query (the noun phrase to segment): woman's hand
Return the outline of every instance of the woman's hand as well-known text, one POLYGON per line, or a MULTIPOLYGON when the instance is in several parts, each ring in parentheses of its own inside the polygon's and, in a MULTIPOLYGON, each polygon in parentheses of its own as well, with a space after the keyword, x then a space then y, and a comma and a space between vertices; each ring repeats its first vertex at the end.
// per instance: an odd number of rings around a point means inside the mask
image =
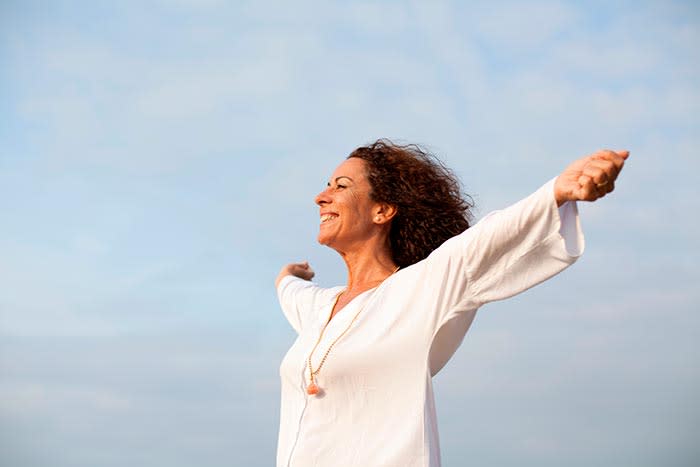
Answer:
POLYGON ((288 275, 292 275, 300 278, 305 280, 309 280, 314 277, 315 273, 307 261, 302 263, 292 263, 284 266, 281 270, 277 277, 275 283, 276 288, 282 279, 283 278, 288 275))
POLYGON ((554 191, 557 205, 561 206, 565 201, 594 201, 613 191, 615 182, 629 154, 629 150, 620 151, 602 150, 593 154, 575 161, 564 170, 555 181, 554 191))

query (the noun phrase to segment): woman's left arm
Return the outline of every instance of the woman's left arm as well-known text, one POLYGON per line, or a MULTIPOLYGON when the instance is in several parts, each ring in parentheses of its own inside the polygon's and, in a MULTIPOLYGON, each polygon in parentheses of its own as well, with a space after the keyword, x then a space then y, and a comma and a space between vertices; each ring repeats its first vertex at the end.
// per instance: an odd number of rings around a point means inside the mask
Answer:
POLYGON ((571 164, 553 181, 528 198, 493 215, 493 219, 486 219, 476 226, 466 254, 472 297, 481 303, 506 298, 521 292, 553 276, 574 262, 583 252, 584 244, 575 201, 594 201, 610 193, 629 153, 625 151, 618 152, 603 150, 580 159, 571 164))
POLYGON ((582 254, 584 246, 583 235, 580 228, 576 204, 567 201, 593 201, 611 192, 628 152, 600 151, 571 163, 560 175, 526 198, 505 209, 490 214, 463 233, 449 240, 431 254, 425 262, 427 290, 440 290, 436 297, 438 314, 443 318, 461 310, 474 309, 488 302, 513 296, 553 276, 574 262, 582 254))

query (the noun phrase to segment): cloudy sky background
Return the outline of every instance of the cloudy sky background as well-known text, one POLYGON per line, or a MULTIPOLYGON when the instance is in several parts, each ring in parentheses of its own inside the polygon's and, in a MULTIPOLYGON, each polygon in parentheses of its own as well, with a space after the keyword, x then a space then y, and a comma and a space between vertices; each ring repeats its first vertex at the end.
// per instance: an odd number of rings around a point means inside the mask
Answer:
POLYGON ((447 2, 226 2, 214 0, 104 2, 4 0, 0 6, 0 464, 10 467, 270 466, 274 460, 279 405, 278 364, 295 336, 279 312, 271 282, 284 262, 309 259, 322 286, 343 283, 345 271, 335 254, 315 244, 318 215, 312 201, 336 165, 355 147, 381 137, 424 144, 454 168, 478 204, 477 217, 522 198, 555 175, 573 159, 603 147, 631 149, 632 155, 612 197, 581 209, 588 251, 574 267, 532 291, 481 310, 459 353, 435 379, 444 466, 692 466, 700 462, 700 310, 698 154, 700 147, 700 9, 695 2, 447 2))

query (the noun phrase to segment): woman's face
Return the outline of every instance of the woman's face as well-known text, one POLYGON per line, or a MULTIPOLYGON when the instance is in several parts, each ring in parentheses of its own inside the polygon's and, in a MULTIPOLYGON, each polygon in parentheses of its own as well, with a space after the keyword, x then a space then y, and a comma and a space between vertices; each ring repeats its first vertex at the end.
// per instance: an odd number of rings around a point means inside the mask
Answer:
POLYGON ((358 247, 374 235, 379 233, 377 218, 377 214, 381 206, 370 199, 371 187, 366 175, 366 164, 364 160, 357 158, 349 158, 339 165, 332 175, 326 188, 316 196, 315 201, 320 209, 320 228, 318 236, 318 242, 341 252, 352 251, 353 247, 358 247))

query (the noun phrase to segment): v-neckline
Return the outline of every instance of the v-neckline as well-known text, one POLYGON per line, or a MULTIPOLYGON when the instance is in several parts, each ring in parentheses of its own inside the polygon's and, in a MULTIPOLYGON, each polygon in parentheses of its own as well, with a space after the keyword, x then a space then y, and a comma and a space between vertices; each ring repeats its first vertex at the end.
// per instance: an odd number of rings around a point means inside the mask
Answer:
MULTIPOLYGON (((346 287, 339 291, 334 300, 332 305, 326 322, 326 326, 329 326, 332 321, 344 310, 355 303, 356 303, 359 298, 364 296, 371 292, 378 290, 379 285, 366 290, 362 292, 354 297, 339 310, 333 315, 333 311, 336 307, 338 298, 348 289, 346 287)), ((365 301, 370 299, 372 297, 366 297, 365 301)), ((360 305, 360 306, 364 305, 364 302, 360 305)))

